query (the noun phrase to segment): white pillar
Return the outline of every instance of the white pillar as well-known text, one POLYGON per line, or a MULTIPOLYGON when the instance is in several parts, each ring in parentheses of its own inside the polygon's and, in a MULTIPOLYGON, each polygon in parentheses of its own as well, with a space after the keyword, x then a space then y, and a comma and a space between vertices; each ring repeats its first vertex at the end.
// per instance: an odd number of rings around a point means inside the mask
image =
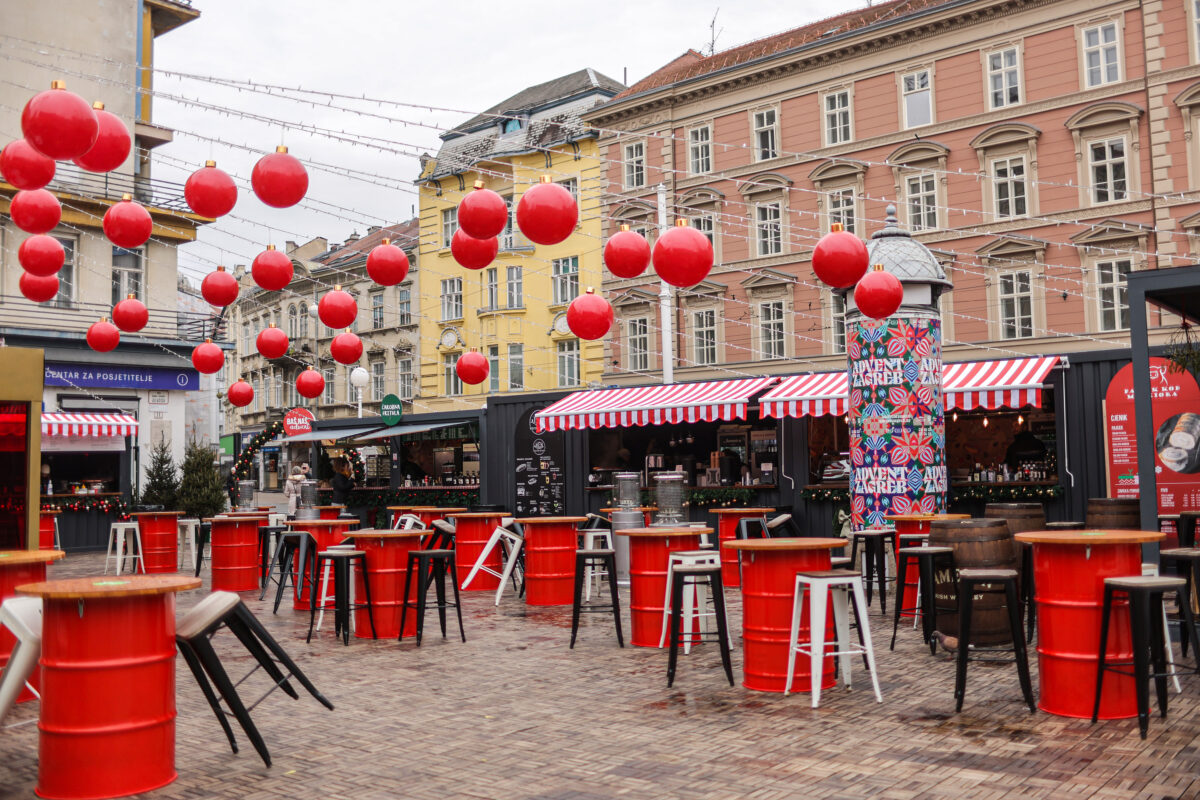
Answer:
MULTIPOLYGON (((660 327, 662 370, 662 384, 674 383, 673 373, 674 361, 674 334, 672 293, 670 285, 665 281, 660 281, 660 327)), ((664 182, 657 185, 657 219, 660 236, 668 229, 666 187, 664 182)))

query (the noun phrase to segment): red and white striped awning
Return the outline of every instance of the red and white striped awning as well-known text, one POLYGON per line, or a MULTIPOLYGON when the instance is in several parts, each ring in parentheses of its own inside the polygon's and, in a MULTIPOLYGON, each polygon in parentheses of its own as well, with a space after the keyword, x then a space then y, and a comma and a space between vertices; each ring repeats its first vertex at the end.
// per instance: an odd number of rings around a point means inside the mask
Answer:
POLYGON ((136 436, 138 428, 137 418, 123 414, 111 413, 45 412, 41 416, 41 427, 43 436, 80 437, 91 437, 136 436))
POLYGON ((777 376, 733 380, 588 390, 573 393, 554 403, 535 415, 538 432, 606 427, 610 428, 688 422, 745 419, 750 396, 778 381, 777 376))
POLYGON ((848 409, 848 388, 847 373, 843 371, 790 376, 760 399, 760 416, 778 418, 845 414, 848 409))

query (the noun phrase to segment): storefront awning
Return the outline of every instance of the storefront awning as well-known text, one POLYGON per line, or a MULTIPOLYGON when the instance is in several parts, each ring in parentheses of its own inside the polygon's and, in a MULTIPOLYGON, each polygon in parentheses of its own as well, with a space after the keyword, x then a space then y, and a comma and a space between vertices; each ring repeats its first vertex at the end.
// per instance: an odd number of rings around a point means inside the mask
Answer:
POLYGON ((573 429, 629 427, 643 425, 722 420, 745 419, 750 396, 780 380, 774 376, 724 381, 672 384, 580 391, 566 396, 536 414, 538 432, 573 429))
POLYGON ((41 428, 43 436, 69 437, 114 437, 137 436, 138 420, 134 417, 119 413, 45 412, 41 415, 41 428))
POLYGON ((401 424, 373 431, 364 435, 357 437, 356 441, 367 441, 426 432, 432 430, 462 425, 461 421, 453 422, 421 424, 401 424))
POLYGON ((844 371, 790 376, 760 399, 760 415, 766 417, 788 417, 821 416, 827 414, 839 416, 847 412, 847 376, 844 371))
POLYGON ((378 429, 379 425, 368 425, 370 426, 317 430, 288 437, 282 437, 267 444, 275 445, 312 442, 326 440, 342 440, 356 437, 378 429))

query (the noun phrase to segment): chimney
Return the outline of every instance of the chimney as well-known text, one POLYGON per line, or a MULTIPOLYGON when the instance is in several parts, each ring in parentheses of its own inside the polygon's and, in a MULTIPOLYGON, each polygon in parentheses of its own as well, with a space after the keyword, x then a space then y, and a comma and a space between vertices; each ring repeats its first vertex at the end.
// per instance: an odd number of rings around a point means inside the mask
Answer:
POLYGON ((343 246, 348 246, 359 240, 360 236, 356 233, 358 232, 356 231, 346 238, 343 246))
POLYGON ((377 232, 381 229, 381 226, 373 225, 374 226, 369 226, 368 231, 368 236, 373 234, 377 232))
POLYGON ((284 250, 285 254, 290 254, 297 249, 297 245, 295 241, 291 240, 285 240, 285 248, 284 250))

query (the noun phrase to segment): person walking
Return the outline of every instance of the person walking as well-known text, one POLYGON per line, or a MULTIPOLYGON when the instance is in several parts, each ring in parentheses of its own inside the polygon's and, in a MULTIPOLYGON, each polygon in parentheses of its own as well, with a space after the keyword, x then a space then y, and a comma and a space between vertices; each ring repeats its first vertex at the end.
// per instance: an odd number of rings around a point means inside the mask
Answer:
POLYGON ((301 486, 306 477, 299 466, 293 468, 291 473, 285 483, 283 489, 283 494, 287 500, 289 516, 294 516, 296 512, 301 493, 301 486))

